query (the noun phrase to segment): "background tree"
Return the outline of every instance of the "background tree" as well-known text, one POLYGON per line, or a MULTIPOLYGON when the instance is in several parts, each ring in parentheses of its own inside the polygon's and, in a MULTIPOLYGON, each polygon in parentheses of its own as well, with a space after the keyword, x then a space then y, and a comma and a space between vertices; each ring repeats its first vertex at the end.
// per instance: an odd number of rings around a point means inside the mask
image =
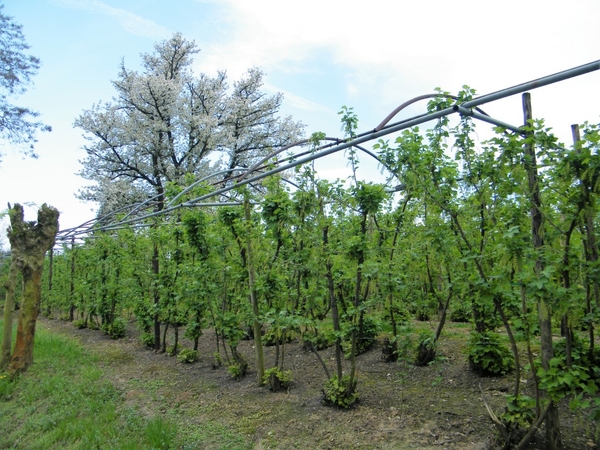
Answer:
POLYGON ((126 202, 143 194, 147 197, 156 197, 156 209, 162 209, 166 182, 181 182, 185 174, 201 175, 219 167, 218 163, 211 169, 208 156, 215 152, 220 153, 222 166, 231 169, 241 166, 247 166, 274 147, 286 145, 299 139, 303 126, 289 119, 276 117, 283 99, 280 94, 268 98, 261 90, 263 73, 258 69, 252 69, 234 85, 229 95, 225 72, 219 72, 214 78, 203 74, 196 76, 190 70, 194 55, 200 52, 194 43, 175 33, 172 38, 156 44, 154 53, 142 55, 142 72, 130 71, 122 64, 118 79, 113 84, 118 94, 112 103, 100 103, 85 112, 75 121, 75 125, 83 130, 90 144, 84 147, 88 156, 83 160, 84 168, 80 174, 85 178, 97 183, 80 194, 83 199, 104 202, 109 199, 115 204, 115 196, 109 191, 112 182, 125 179, 130 185, 129 194, 123 197, 126 202))
POLYGON ((35 156, 33 145, 37 140, 35 135, 38 130, 51 131, 51 127, 35 120, 40 114, 25 107, 13 105, 10 98, 26 92, 26 87, 30 84, 32 76, 35 75, 40 65, 40 59, 25 53, 30 47, 25 41, 21 25, 15 22, 13 18, 1 12, 4 6, 0 4, 0 138, 12 144, 29 144, 28 149, 24 152, 30 156, 35 156))
MULTIPOLYGON (((246 77, 234 84, 233 91, 229 96, 225 72, 220 72, 213 78, 203 74, 196 76, 190 70, 194 55, 199 52, 194 42, 185 39, 179 33, 157 44, 152 54, 142 54, 142 72, 130 71, 122 64, 118 79, 113 84, 118 94, 113 102, 95 105, 76 120, 74 125, 84 130, 89 143, 85 148, 88 156, 83 160, 84 168, 80 175, 97 183, 81 193, 81 198, 100 202, 103 215, 130 204, 132 199, 152 199, 155 212, 164 210, 167 183, 188 184, 184 176, 198 177, 218 168, 219 164, 211 168, 208 156, 216 151, 220 153, 222 166, 232 169, 240 165, 247 166, 274 146, 282 146, 299 139, 303 125, 276 116, 281 103, 281 96, 267 97, 260 90, 262 83, 262 72, 257 69, 250 70, 246 77), (114 182, 127 183, 125 192, 115 196, 114 182)), ((160 327, 158 313, 160 306, 159 279, 160 267, 159 244, 154 242, 152 264, 155 281, 153 300, 155 307, 155 348, 160 350, 160 327)))

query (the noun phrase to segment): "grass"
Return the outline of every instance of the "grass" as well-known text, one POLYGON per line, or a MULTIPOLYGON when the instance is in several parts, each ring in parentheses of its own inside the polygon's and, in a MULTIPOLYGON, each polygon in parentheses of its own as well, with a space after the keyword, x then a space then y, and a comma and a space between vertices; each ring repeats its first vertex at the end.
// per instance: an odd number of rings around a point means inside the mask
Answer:
MULTIPOLYGON (((74 340, 48 333, 39 328, 36 333, 34 363, 26 373, 12 382, 4 375, 0 375, 0 448, 46 449, 51 448, 147 448, 153 438, 144 426, 147 420, 135 411, 124 409, 120 393, 109 383, 103 379, 103 372, 96 367, 96 358, 88 353, 74 340)), ((176 443, 171 436, 171 446, 176 443)))
MULTIPOLYGON (((5 374, 0 374, 0 448, 41 449, 90 449, 94 448, 133 449, 143 448, 147 449, 196 448, 199 443, 214 439, 217 430, 208 428, 204 434, 183 425, 180 430, 177 421, 170 417, 157 416, 148 418, 137 410, 125 406, 121 394, 104 378, 104 374, 98 367, 98 359, 83 348, 74 340, 63 336, 53 335, 42 329, 37 329, 34 362, 26 374, 11 382, 5 374)), ((218 429, 223 441, 214 448, 246 448, 238 435, 228 430, 218 429)))

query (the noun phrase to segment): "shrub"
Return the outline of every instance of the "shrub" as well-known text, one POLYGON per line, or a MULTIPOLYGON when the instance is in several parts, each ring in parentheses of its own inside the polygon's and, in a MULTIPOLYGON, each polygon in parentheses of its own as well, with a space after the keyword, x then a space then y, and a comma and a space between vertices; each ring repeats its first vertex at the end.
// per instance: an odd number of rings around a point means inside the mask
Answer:
POLYGON ((234 363, 229 366, 228 369, 229 374, 236 380, 240 380, 246 375, 248 368, 248 364, 246 360, 239 354, 234 362, 234 363))
POLYGON ((359 398, 356 388, 356 378, 350 386, 350 378, 347 374, 340 379, 339 380, 336 374, 328 380, 323 389, 324 401, 327 404, 341 408, 347 409, 357 402, 359 398))
POLYGON ((518 428, 529 429, 535 418, 535 399, 531 397, 522 395, 516 396, 509 395, 507 398, 507 406, 505 411, 499 417, 509 430, 510 429, 518 428))
POLYGON ((212 369, 215 370, 223 365, 223 359, 221 355, 218 351, 215 351, 213 354, 213 360, 212 369))
POLYGON ((124 337, 126 332, 126 323, 125 319, 118 317, 111 323, 102 326, 103 331, 113 339, 118 339, 124 337))
POLYGON ((435 338, 433 334, 429 332, 425 332, 420 334, 417 346, 417 355, 415 361, 415 365, 421 367, 425 366, 429 364, 435 360, 436 354, 436 345, 435 338))
POLYGON ((450 317, 450 322, 461 323, 466 323, 471 322, 473 314, 470 308, 464 304, 460 306, 451 310, 450 317))
POLYGON ((275 392, 287 389, 293 381, 292 374, 291 370, 281 370, 277 367, 273 367, 265 371, 263 378, 263 381, 268 384, 271 391, 275 392))
MULTIPOLYGON (((590 354, 589 345, 586 344, 575 335, 571 345, 571 349, 572 365, 577 365, 588 368, 589 375, 596 379, 600 377, 600 349, 594 347, 594 354, 590 354)), ((561 360, 560 368, 565 369, 566 367, 566 339, 562 339, 554 344, 554 357, 561 360)))
POLYGON ((487 331, 482 333, 474 332, 471 334, 467 348, 468 359, 471 369, 476 372, 481 376, 495 376, 507 373, 514 367, 514 360, 508 348, 502 344, 497 334, 487 331))
POLYGON ((178 361, 184 363, 191 363, 195 362, 198 358, 198 351, 191 349, 185 348, 181 350, 177 356, 178 361))
MULTIPOLYGON (((356 350, 356 356, 361 355, 370 349, 376 341, 376 338, 380 330, 379 324, 372 318, 365 315, 363 318, 363 323, 362 332, 357 333, 356 350)), ((351 351, 351 340, 349 340, 344 343, 344 348, 345 356, 349 359, 351 351)), ((351 334, 349 329, 347 333, 349 339, 351 334)))
POLYGON ((152 348, 154 347, 154 334, 150 332, 143 332, 140 336, 140 341, 146 346, 152 348))
POLYGON ((79 320, 74 320, 72 323, 75 328, 78 329, 82 329, 87 328, 87 321, 84 319, 77 319, 79 320))
POLYGON ((392 337, 392 338, 386 336, 382 342, 382 358, 387 362, 393 362, 397 361, 398 357, 398 346, 396 338, 392 337))

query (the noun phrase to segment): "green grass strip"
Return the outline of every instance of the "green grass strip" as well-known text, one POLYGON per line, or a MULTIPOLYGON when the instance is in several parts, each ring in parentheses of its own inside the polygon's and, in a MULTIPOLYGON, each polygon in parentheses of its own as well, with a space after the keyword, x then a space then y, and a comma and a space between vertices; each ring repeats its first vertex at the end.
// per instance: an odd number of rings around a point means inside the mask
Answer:
POLYGON ((154 420, 150 423, 134 410, 124 408, 121 396, 110 383, 103 378, 103 372, 97 368, 97 358, 89 354, 75 340, 38 329, 36 335, 34 363, 24 375, 11 382, 5 374, 0 374, 0 448, 39 449, 65 448, 74 449, 109 448, 119 449, 150 448, 175 448, 176 429, 173 425, 154 420), (170 431, 166 433, 160 433, 160 426, 170 431))
MULTIPOLYGON (((98 357, 93 355, 72 338, 51 333, 38 326, 34 351, 34 363, 25 374, 13 381, 9 380, 6 374, 0 373, 0 448, 37 449, 158 449, 162 450, 178 448, 247 449, 252 447, 240 434, 217 420, 208 419, 205 423, 192 425, 183 417, 168 413, 163 416, 147 417, 137 410, 125 405, 122 394, 106 379, 98 363, 98 357)), ((0 334, 3 325, 0 320, 0 334)))

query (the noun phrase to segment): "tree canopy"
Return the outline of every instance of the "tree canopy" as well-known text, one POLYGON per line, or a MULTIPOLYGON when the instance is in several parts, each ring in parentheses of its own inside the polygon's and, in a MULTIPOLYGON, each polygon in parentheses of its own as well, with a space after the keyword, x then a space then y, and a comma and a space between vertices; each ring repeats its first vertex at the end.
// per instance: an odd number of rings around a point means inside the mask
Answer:
POLYGON ((193 58, 199 51, 195 43, 176 33, 171 38, 155 44, 154 53, 142 54, 142 68, 140 72, 127 69, 123 62, 117 80, 113 82, 117 94, 112 102, 100 103, 85 111, 75 120, 75 126, 82 129, 89 144, 85 146, 87 157, 83 160, 84 168, 80 173, 83 177, 96 183, 79 194, 84 199, 101 203, 101 214, 138 200, 156 197, 158 209, 161 209, 166 183, 179 181, 187 174, 202 176, 213 170, 232 170, 239 167, 247 167, 272 148, 283 146, 298 140, 304 126, 288 117, 277 117, 282 101, 282 94, 270 96, 261 91, 263 74, 260 69, 252 68, 229 89, 225 72, 218 72, 214 78, 205 74, 195 75, 191 69, 193 58), (129 188, 124 191, 122 183, 116 193, 114 181, 125 182, 129 188))
POLYGON ((37 140, 36 135, 37 130, 50 131, 50 127, 37 120, 39 114, 26 107, 14 105, 11 98, 24 93, 31 82, 31 78, 36 74, 40 66, 40 60, 36 57, 26 53, 30 47, 26 42, 22 30, 22 25, 16 23, 11 16, 5 15, 2 11, 4 5, 0 5, 0 138, 9 143, 21 146, 29 144, 24 153, 35 157, 34 144, 37 140))

